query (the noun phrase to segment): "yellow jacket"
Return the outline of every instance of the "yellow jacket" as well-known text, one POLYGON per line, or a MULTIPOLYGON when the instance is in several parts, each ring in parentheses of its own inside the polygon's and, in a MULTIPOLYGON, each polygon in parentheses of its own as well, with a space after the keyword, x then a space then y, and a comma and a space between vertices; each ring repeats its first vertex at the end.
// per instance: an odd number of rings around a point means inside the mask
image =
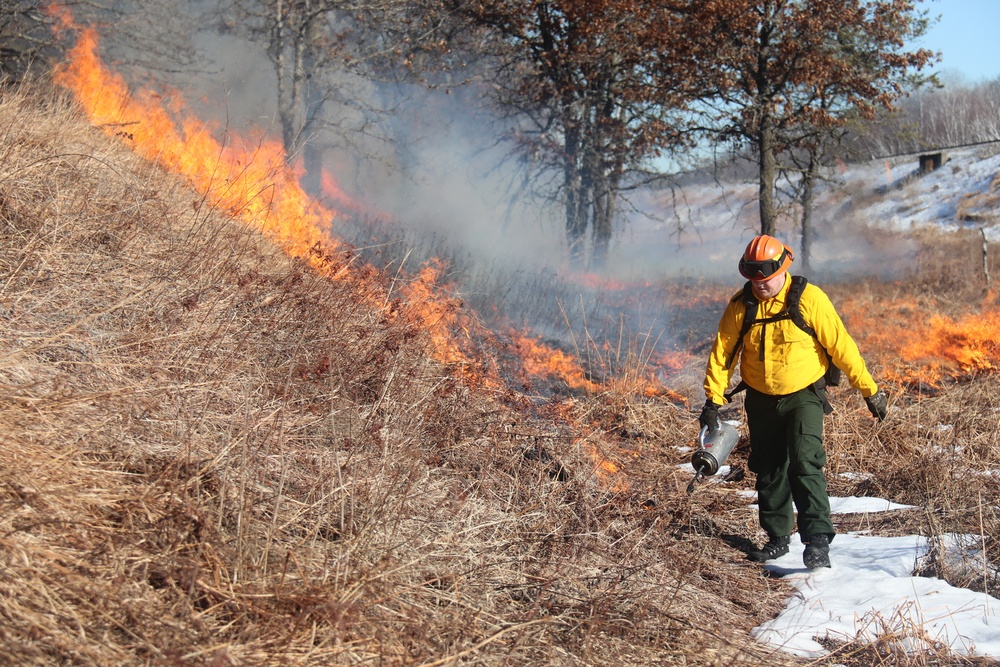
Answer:
MULTIPOLYGON (((807 283, 800 298, 800 310, 804 319, 817 332, 815 337, 802 330, 790 319, 753 325, 745 336, 741 350, 740 374, 743 381, 753 389, 769 395, 785 395, 801 390, 825 375, 828 363, 824 348, 849 380, 852 387, 860 390, 865 398, 875 394, 878 387, 868 370, 855 341, 851 338, 828 296, 818 287, 807 283), (762 330, 766 331, 763 360, 761 356, 762 330)), ((718 332, 708 360, 704 385, 707 398, 717 404, 725 404, 724 393, 728 389, 736 365, 727 368, 726 364, 737 345, 745 313, 741 290, 730 301, 720 321, 718 332)), ((786 277, 785 285, 775 297, 761 301, 757 309, 756 319, 774 316, 784 310, 791 283, 790 277, 786 277)))

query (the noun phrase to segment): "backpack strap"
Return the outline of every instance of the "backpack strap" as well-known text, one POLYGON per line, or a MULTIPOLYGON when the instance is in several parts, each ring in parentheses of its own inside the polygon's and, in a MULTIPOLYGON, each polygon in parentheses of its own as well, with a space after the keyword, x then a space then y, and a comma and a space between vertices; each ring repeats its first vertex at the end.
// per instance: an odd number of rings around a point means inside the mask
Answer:
MULTIPOLYGON (((745 337, 753 324, 757 322, 756 317, 759 302, 753 293, 751 282, 747 280, 741 293, 736 295, 733 300, 741 300, 744 306, 744 317, 739 335, 735 346, 727 361, 726 368, 731 368, 739 354, 745 337)), ((724 393, 724 397, 727 402, 731 402, 733 397, 749 387, 742 379, 730 392, 724 393)))
POLYGON ((794 323, 802 330, 811 336, 816 337, 816 332, 805 320, 801 312, 800 303, 802 294, 808 282, 805 276, 791 276, 791 285, 786 300, 786 310, 794 323))
POLYGON ((736 359, 743 344, 743 340, 755 321, 756 314, 759 303, 752 290, 751 281, 746 281, 742 292, 734 297, 733 301, 740 299, 744 306, 744 317, 740 332, 733 350, 730 354, 727 360, 726 367, 728 369, 732 367, 736 359))

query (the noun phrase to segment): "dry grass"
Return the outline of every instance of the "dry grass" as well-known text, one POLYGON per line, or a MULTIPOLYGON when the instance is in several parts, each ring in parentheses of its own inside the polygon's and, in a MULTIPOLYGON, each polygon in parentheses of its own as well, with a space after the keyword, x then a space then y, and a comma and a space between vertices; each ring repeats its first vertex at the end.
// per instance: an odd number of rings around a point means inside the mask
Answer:
POLYGON ((0 503, 0 654, 19 664, 609 664, 758 664, 766 653, 746 638, 748 629, 777 611, 786 592, 697 527, 706 523, 713 496, 685 499, 670 440, 694 434, 689 416, 667 402, 613 400, 603 409, 641 423, 648 435, 627 454, 597 420, 534 417, 517 402, 463 384, 430 358, 426 331, 379 285, 356 272, 341 282, 326 281, 249 229, 212 213, 183 183, 136 159, 121 142, 89 128, 63 102, 7 90, 0 99, 0 272, 0 393, 0 503), (592 452, 625 459, 630 489, 615 490, 596 474, 592 452))
MULTIPOLYGON (((599 395, 533 405, 518 395, 472 386, 431 358, 428 334, 395 292, 387 296, 380 278, 351 268, 342 281, 326 280, 246 227, 211 212, 184 184, 137 159, 122 142, 91 129, 64 103, 20 90, 0 95, 0 434, 0 655, 16 664, 309 665, 333 664, 620 665, 802 664, 748 640, 748 630, 777 613, 791 589, 745 561, 740 550, 759 537, 756 522, 736 490, 752 487, 752 479, 705 485, 689 496, 680 447, 695 442, 695 414, 666 400, 634 396, 639 352, 614 358, 622 376, 599 395)), ((840 409, 828 424, 832 471, 869 471, 864 483, 835 481, 833 492, 876 494, 925 508, 878 530, 920 530, 929 534, 996 535, 997 486, 985 472, 998 469, 995 381, 988 378, 917 400, 896 394, 894 420, 874 429, 857 396, 836 396, 840 409)), ((848 664, 938 664, 884 662, 884 653, 861 646, 837 649, 848 664)), ((940 558, 925 567, 946 575, 951 562, 940 558)), ((898 287, 871 287, 874 301, 898 287)), ((738 467, 746 454, 743 444, 730 461, 738 467)), ((327 260, 349 266, 353 257, 332 256, 327 260)))

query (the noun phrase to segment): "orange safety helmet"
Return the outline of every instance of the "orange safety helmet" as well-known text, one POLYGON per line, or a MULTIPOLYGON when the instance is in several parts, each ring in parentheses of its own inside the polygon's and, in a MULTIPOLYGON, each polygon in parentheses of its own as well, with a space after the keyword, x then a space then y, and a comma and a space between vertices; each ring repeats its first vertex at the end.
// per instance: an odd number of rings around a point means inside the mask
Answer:
POLYGON ((784 271, 792 264, 794 257, 792 250, 777 239, 768 235, 759 235, 748 244, 739 264, 739 272, 749 280, 757 282, 767 280, 784 271))

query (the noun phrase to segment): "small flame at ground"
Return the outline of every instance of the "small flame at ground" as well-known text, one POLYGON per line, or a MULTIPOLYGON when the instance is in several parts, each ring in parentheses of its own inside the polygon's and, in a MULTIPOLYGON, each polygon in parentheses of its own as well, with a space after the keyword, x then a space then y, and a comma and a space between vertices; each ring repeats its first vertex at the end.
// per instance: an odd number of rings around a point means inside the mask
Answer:
POLYGON ((594 471, 598 478, 609 491, 616 493, 624 493, 630 490, 630 485, 626 477, 619 474, 619 466, 607 458, 591 443, 581 440, 578 444, 585 450, 594 462, 595 466, 594 471))
POLYGON ((536 377, 562 380, 568 387, 590 393, 598 393, 603 390, 603 386, 587 377, 577 358, 542 342, 540 338, 533 336, 529 332, 512 330, 508 334, 515 343, 516 350, 521 359, 526 373, 536 377))

